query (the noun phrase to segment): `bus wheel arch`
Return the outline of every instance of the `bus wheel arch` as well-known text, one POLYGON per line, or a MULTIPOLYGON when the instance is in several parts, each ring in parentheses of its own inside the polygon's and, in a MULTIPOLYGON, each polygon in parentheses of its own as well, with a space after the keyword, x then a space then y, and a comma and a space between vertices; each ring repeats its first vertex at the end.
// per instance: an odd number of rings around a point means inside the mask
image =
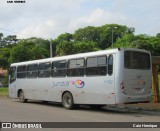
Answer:
POLYGON ((62 104, 64 108, 69 109, 69 110, 74 108, 74 99, 72 93, 69 91, 64 91, 62 94, 62 104))
POLYGON ((29 100, 27 99, 25 99, 24 91, 21 89, 19 89, 18 92, 18 96, 21 103, 25 103, 29 100))

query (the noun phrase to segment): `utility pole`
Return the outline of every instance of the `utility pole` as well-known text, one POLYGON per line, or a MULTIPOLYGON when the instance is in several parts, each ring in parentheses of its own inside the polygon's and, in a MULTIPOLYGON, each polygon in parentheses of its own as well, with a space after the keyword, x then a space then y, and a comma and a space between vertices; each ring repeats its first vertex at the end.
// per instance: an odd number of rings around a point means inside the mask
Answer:
POLYGON ((111 29, 112 33, 111 31, 112 35, 112 47, 113 49, 114 37, 114 29, 118 28, 116 27, 112 27, 111 29))
POLYGON ((113 28, 112 30, 112 49, 113 47, 113 28))
POLYGON ((53 55, 52 46, 52 39, 50 39, 50 55, 51 59, 53 56, 52 53, 53 55))

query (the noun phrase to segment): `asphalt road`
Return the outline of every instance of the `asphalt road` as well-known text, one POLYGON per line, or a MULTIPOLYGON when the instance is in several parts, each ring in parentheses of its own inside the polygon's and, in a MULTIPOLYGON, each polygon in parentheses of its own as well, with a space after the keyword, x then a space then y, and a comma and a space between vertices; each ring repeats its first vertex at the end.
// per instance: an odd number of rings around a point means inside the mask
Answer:
MULTIPOLYGON (((44 103, 37 101, 30 101, 27 103, 20 103, 18 99, 4 98, 0 97, 0 121, 3 122, 160 122, 160 113, 156 112, 144 111, 140 111, 133 109, 128 109, 117 107, 110 107, 98 109, 94 109, 84 106, 74 110, 67 110, 63 108, 60 104, 54 103, 44 103)), ((70 131, 81 130, 89 130, 94 131, 99 129, 95 128, 97 129, 88 128, 90 129, 59 129, 55 128, 57 129, 46 129, 49 130, 66 130, 70 131)), ((143 129, 145 128, 139 130, 141 130, 147 131, 150 131, 151 129, 143 129)), ((2 129, 2 131, 10 131, 11 129, 2 129)), ((106 131, 107 129, 107 128, 102 128, 98 130, 102 130, 106 131)), ((18 131, 18 129, 12 129, 14 131, 18 131)), ((122 130, 124 131, 124 129, 117 129, 120 131, 122 130)), ((109 130, 118 130, 116 129, 108 129, 109 130)), ((134 129, 125 129, 128 130, 136 130, 134 129)), ((158 129, 153 129, 151 130, 160 130, 158 129)), ((31 129, 34 130, 38 130, 36 129, 31 129)), ((24 129, 22 130, 26 130, 28 129, 24 129)))

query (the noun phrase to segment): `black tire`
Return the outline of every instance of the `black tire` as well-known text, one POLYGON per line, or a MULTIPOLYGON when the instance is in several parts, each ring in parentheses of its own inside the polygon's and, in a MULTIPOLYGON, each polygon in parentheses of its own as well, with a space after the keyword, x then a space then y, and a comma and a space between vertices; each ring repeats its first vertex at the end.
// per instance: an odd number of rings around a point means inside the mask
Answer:
POLYGON ((62 99, 62 103, 64 108, 69 109, 69 110, 74 108, 73 96, 72 95, 70 92, 66 92, 63 96, 62 99))
POLYGON ((27 101, 27 99, 25 99, 25 96, 23 91, 21 90, 19 94, 19 99, 21 103, 26 103, 27 101))

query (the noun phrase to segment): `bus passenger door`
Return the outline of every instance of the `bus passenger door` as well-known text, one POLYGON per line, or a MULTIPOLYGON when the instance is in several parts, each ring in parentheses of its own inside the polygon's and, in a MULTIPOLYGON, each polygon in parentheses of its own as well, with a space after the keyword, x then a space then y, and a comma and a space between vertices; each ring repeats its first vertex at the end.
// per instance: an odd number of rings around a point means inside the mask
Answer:
POLYGON ((11 67, 9 73, 9 96, 15 98, 17 97, 17 93, 16 84, 16 67, 11 67))

